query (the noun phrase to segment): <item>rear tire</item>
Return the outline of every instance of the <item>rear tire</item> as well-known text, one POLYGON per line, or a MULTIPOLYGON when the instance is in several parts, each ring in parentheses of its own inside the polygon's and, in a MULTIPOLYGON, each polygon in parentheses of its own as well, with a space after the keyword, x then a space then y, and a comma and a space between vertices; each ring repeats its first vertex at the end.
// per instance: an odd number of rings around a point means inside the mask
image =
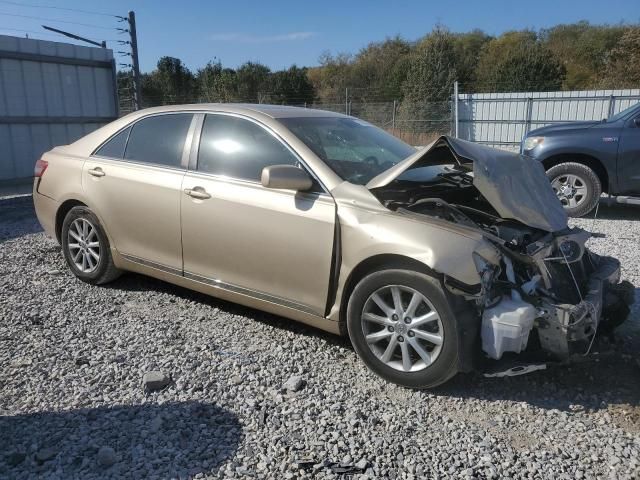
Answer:
POLYGON ((457 373, 460 349, 459 328, 451 306, 439 281, 427 275, 412 271, 399 269, 378 271, 363 278, 354 288, 347 307, 347 326, 350 338, 355 350, 367 366, 383 379, 405 387, 421 389, 434 387, 447 381, 457 373), (412 304, 418 304, 412 311, 412 304))
POLYGON ((72 208, 67 214, 63 222, 61 233, 61 239, 63 254, 67 264, 76 277, 87 283, 96 285, 109 282, 120 276, 122 272, 114 265, 108 238, 97 217, 88 207, 78 206, 72 208))
POLYGON ((550 168, 547 172, 548 177, 556 194, 562 203, 565 210, 570 217, 580 217, 589 213, 597 204, 602 192, 602 186, 599 178, 593 170, 585 165, 573 162, 565 162, 550 168))

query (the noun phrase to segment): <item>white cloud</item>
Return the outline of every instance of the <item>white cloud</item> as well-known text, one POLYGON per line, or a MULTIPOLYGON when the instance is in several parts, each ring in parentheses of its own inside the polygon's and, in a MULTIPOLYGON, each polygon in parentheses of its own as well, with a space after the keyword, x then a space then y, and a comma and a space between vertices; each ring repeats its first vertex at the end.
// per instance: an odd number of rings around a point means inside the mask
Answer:
POLYGON ((211 34, 208 38, 214 41, 229 42, 252 43, 275 42, 281 42, 305 40, 315 36, 316 32, 294 32, 281 34, 261 36, 238 32, 231 32, 227 33, 221 33, 211 34))

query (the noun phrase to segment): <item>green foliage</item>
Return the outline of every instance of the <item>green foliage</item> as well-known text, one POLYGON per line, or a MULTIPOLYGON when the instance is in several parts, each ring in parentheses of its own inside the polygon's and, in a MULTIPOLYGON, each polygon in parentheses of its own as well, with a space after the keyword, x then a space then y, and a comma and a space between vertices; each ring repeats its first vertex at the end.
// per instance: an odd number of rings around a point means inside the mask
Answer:
POLYGON ((545 91, 561 89, 566 73, 565 67, 552 53, 550 49, 539 40, 537 34, 531 31, 520 31, 516 32, 508 32, 488 42, 482 50, 477 69, 477 87, 484 91, 545 91))
POLYGON ((248 62, 237 68, 235 78, 238 97, 244 101, 256 103, 259 101, 259 92, 265 90, 267 79, 271 73, 269 68, 259 63, 252 62, 248 62))
POLYGON ((428 130, 434 126, 432 120, 436 118, 443 118, 441 110, 449 108, 447 103, 441 101, 450 98, 453 84, 457 77, 455 49, 455 36, 442 27, 437 27, 434 31, 422 39, 417 45, 409 59, 407 75, 402 85, 403 98, 399 111, 399 120, 406 122, 419 120, 419 122, 407 125, 421 131, 428 130))
POLYGON ((142 81, 142 94, 146 104, 161 104, 184 103, 187 99, 192 98, 195 91, 195 80, 193 74, 182 64, 181 60, 173 57, 166 56, 160 58, 157 64, 157 68, 150 74, 144 75, 142 81))
POLYGON ((301 104, 312 103, 314 99, 314 90, 307 76, 307 68, 299 68, 293 64, 289 69, 275 72, 268 76, 265 83, 266 88, 260 99, 261 103, 286 104, 301 104))
POLYGON ((209 63, 203 68, 198 71, 196 78, 200 99, 207 102, 232 102, 236 97, 236 73, 233 69, 223 68, 221 62, 218 60, 209 63))
POLYGON ((610 53, 616 46, 628 28, 624 26, 597 26, 584 21, 573 24, 561 24, 546 30, 542 30, 541 35, 542 40, 556 58, 562 62, 566 69, 566 77, 562 88, 569 90, 597 88, 600 83, 600 77, 606 73, 607 59, 610 53))
POLYGON ((606 87, 614 85, 618 88, 637 88, 640 84, 640 26, 627 30, 607 57, 604 69, 606 73, 601 82, 602 85, 606 87))
MULTIPOLYGON (((178 58, 162 57, 153 71, 142 76, 143 103, 147 105, 204 101, 211 102, 262 102, 296 104, 322 103, 327 108, 344 111, 346 90, 358 113, 367 117, 381 118, 380 123, 387 124, 395 113, 380 102, 397 101, 400 106, 396 120, 423 119, 441 115, 436 111, 447 107, 455 79, 461 84, 461 92, 614 88, 640 87, 640 25, 593 25, 583 21, 573 24, 562 24, 538 32, 530 30, 512 31, 493 37, 479 30, 463 33, 450 32, 440 25, 414 43, 397 36, 369 44, 355 54, 322 54, 317 67, 301 68, 294 65, 287 69, 273 72, 267 66, 254 62, 247 62, 236 69, 226 68, 216 58, 193 74, 178 58)), ((120 71, 117 78, 120 92, 131 92, 130 78, 120 71)))

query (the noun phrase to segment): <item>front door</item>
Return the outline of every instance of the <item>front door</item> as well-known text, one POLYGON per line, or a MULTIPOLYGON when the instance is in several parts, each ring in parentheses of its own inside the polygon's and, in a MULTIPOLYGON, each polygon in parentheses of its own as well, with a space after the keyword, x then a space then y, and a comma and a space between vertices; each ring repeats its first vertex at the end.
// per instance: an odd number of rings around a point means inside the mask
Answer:
POLYGON ((82 184, 87 196, 93 203, 92 207, 99 216, 116 249, 127 258, 176 273, 182 274, 182 257, 180 223, 181 184, 186 170, 183 166, 184 146, 193 115, 185 113, 156 115, 144 118, 117 134, 96 151, 83 165, 82 184))
POLYGON ((635 121, 640 120, 640 116, 635 117, 627 120, 621 132, 620 142, 618 152, 618 158, 617 165, 618 173, 619 193, 634 196, 640 196, 640 125, 636 125, 635 121))
POLYGON ((332 197, 318 185, 310 192, 268 189, 260 184, 260 175, 264 166, 279 164, 299 164, 299 159, 283 142, 263 126, 243 117, 220 114, 207 114, 200 137, 196 169, 187 173, 183 182, 182 213, 183 254, 185 276, 259 298, 321 315, 325 309, 332 261, 335 218, 335 205, 332 197))

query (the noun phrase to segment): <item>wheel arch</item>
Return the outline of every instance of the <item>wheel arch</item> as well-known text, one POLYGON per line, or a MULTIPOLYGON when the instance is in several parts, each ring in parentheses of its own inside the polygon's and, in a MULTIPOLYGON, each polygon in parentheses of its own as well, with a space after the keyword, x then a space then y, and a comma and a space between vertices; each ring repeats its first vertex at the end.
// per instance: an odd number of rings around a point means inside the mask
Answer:
POLYGON ((593 170, 599 179, 604 193, 609 193, 609 176, 607 171, 602 162, 597 158, 591 155, 579 153, 562 153, 560 154, 552 155, 542 161, 545 171, 560 164, 569 162, 578 163, 586 166, 593 170))
MULTIPOLYGON (((347 306, 352 293, 356 285, 369 274, 385 269, 404 269, 424 274, 443 282, 444 274, 438 272, 426 264, 407 256, 396 254, 377 254, 363 260, 352 269, 345 283, 340 306, 339 325, 341 335, 348 336, 347 325, 347 306)), ((443 285, 443 290, 450 302, 460 330, 460 351, 457 361, 459 371, 468 372, 474 369, 477 347, 479 323, 474 311, 462 297, 451 294, 443 285)))
POLYGON ((77 206, 82 206, 87 207, 87 205, 79 200, 75 199, 68 199, 61 204, 58 209, 56 213, 55 224, 55 232, 57 241, 61 244, 61 237, 62 225, 67 214, 71 209, 77 206))
POLYGON ((363 260, 352 269, 348 276, 344 286, 341 298, 339 321, 341 333, 346 334, 346 319, 348 302, 355 287, 361 280, 369 274, 385 269, 402 269, 414 271, 421 273, 440 279, 442 276, 427 265, 413 258, 407 256, 396 254, 377 254, 363 260))

